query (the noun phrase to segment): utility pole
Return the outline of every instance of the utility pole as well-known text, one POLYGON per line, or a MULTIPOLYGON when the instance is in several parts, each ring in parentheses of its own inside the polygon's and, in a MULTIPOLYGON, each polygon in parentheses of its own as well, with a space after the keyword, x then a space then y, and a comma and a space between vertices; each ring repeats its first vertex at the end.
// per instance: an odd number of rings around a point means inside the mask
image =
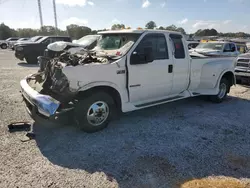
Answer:
POLYGON ((56 6, 55 0, 53 0, 53 5, 54 13, 55 27, 57 31, 58 28, 57 19, 56 6))
POLYGON ((39 15, 40 19, 40 24, 42 28, 43 26, 43 22, 42 13, 41 4, 40 0, 37 0, 38 2, 39 15))

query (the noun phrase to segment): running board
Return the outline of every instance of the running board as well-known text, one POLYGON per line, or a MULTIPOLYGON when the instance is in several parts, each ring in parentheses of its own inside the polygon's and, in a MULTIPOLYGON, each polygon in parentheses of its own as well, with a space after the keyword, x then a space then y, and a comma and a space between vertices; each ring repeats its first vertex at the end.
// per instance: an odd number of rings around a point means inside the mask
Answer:
POLYGON ((163 99, 156 101, 145 103, 137 105, 135 105, 135 107, 140 108, 140 107, 144 107, 154 105, 160 103, 162 103, 170 101, 179 99, 184 98, 186 97, 180 96, 174 96, 176 97, 166 98, 168 99, 163 99))

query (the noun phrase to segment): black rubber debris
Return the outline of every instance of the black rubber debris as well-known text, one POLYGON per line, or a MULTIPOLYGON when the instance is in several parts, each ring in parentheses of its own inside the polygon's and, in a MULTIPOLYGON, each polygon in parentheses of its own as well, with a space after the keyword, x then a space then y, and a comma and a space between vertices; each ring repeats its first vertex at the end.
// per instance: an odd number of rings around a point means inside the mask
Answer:
POLYGON ((26 131, 30 131, 31 129, 31 123, 27 122, 14 122, 8 125, 9 132, 17 132, 26 131))

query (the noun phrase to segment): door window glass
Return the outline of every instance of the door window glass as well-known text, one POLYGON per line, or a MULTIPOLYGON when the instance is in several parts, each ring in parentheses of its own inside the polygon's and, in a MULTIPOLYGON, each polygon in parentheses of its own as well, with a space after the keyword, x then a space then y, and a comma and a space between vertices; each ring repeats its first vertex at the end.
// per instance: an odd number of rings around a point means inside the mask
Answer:
POLYGON ((185 53, 184 46, 182 40, 182 36, 177 34, 170 34, 170 37, 173 43, 175 49, 175 53, 174 55, 176 59, 181 59, 185 58, 185 53))

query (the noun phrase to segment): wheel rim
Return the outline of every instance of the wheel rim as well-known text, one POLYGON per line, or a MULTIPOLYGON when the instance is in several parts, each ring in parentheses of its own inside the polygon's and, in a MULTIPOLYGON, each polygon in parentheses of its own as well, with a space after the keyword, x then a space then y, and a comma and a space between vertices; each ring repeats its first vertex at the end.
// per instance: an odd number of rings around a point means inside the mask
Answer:
POLYGON ((93 103, 88 110, 87 115, 87 119, 90 124, 94 126, 98 126, 105 122, 109 115, 109 109, 108 104, 102 101, 96 101, 98 102, 93 103))
POLYGON ((227 91, 227 87, 225 83, 221 83, 219 88, 219 92, 218 97, 221 99, 225 96, 227 91))

